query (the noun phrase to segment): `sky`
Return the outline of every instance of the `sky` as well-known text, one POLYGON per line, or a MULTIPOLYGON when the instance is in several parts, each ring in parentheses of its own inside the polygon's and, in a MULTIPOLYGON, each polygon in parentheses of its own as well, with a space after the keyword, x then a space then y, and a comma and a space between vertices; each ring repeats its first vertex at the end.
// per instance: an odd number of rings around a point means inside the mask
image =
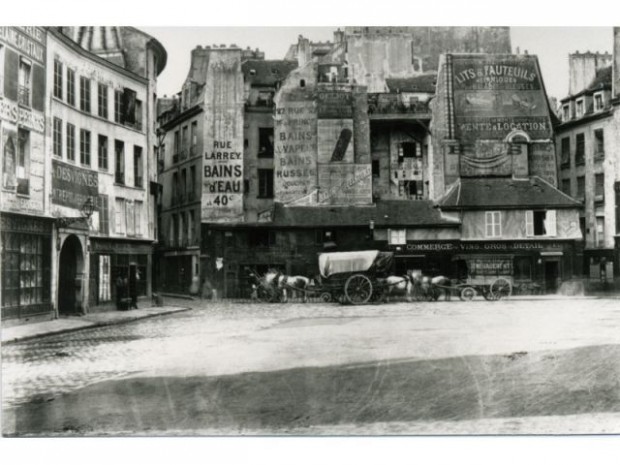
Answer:
MULTIPOLYGON (((302 35, 313 41, 325 41, 333 39, 333 33, 339 26, 331 27, 142 27, 141 29, 158 39, 168 51, 168 62, 158 81, 158 95, 172 95, 179 92, 189 70, 191 50, 197 45, 235 44, 243 48, 259 49, 265 53, 267 59, 282 59, 291 45, 297 43, 298 36, 302 35)), ((611 27, 511 27, 511 42, 514 53, 518 49, 538 56, 545 85, 548 95, 560 99, 568 94, 568 54, 577 51, 587 51, 612 52, 613 37, 611 27)))

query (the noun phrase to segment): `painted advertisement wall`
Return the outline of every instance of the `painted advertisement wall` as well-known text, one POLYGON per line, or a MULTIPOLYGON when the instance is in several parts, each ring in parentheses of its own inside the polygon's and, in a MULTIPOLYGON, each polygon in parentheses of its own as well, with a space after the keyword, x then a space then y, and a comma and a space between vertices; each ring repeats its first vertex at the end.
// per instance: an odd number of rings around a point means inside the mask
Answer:
POLYGON ((243 216, 243 99, 244 92, 241 65, 241 53, 239 49, 221 49, 212 51, 207 71, 206 82, 204 118, 205 139, 202 179, 202 222, 223 222, 241 220, 243 216))
POLYGON ((0 156, 2 160, 0 164, 0 172, 2 195, 2 210, 28 214, 43 214, 46 207, 44 195, 45 160, 45 65, 47 41, 45 30, 39 27, 0 27, 0 107, 0 156))
POLYGON ((486 139, 502 139, 514 130, 523 130, 533 139, 551 139, 552 130, 545 93, 539 71, 536 56, 511 56, 503 58, 491 56, 452 56, 452 79, 456 137, 463 140, 486 139))
POLYGON ((275 116, 275 129, 274 158, 275 165, 274 180, 274 194, 277 201, 288 203, 310 196, 317 188, 317 129, 316 106, 314 100, 308 95, 304 93, 289 93, 278 105, 275 116))

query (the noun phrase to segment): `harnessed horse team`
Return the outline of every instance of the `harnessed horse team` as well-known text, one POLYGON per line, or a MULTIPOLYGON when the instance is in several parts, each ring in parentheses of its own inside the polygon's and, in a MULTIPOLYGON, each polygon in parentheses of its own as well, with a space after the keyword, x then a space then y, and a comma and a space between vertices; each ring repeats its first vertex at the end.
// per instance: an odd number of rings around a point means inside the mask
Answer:
MULTIPOLYGON (((452 292, 452 280, 444 276, 427 277, 419 273, 413 273, 400 276, 389 276, 378 280, 383 301, 388 302, 391 297, 405 298, 409 302, 416 300, 430 300, 437 301, 443 295, 445 300, 451 300, 452 292)), ((283 301, 287 300, 289 290, 297 297, 301 296, 303 303, 307 302, 309 293, 313 292, 314 280, 304 276, 288 276, 276 270, 269 270, 262 278, 265 285, 270 286, 283 296, 283 301)))

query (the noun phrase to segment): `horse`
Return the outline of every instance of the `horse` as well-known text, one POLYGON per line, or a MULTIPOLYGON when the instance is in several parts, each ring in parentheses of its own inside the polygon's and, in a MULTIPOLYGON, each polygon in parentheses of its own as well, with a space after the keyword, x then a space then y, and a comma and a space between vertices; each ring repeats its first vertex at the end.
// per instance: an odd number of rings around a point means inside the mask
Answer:
POLYGON ((287 297, 287 290, 292 290, 297 296, 301 293, 303 303, 307 302, 307 290, 311 283, 309 278, 302 276, 288 276, 276 270, 269 270, 264 277, 265 282, 268 286, 272 286, 280 292, 286 302, 287 297))
POLYGON ((420 273, 416 273, 411 276, 413 284, 412 294, 416 295, 424 299, 436 301, 441 297, 442 293, 447 301, 451 300, 452 291, 451 290, 452 280, 442 275, 433 277, 425 276, 420 273))
POLYGON ((383 291, 382 296, 384 302, 389 302, 390 296, 405 296, 408 302, 412 301, 414 283, 412 277, 408 275, 402 276, 389 276, 379 280, 382 286, 383 291))

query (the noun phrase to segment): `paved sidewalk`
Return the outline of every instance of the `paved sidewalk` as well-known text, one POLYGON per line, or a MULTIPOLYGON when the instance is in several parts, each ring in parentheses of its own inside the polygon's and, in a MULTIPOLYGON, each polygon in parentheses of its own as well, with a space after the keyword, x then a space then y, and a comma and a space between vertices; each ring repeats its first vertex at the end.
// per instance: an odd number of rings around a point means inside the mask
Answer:
POLYGON ((79 330, 87 328, 112 325, 124 323, 146 318, 180 312, 190 310, 189 306, 164 306, 162 307, 141 308, 136 310, 122 311, 114 310, 89 314, 83 316, 69 317, 64 317, 59 319, 29 324, 25 324, 1 329, 1 342, 4 344, 31 339, 43 336, 79 330))

